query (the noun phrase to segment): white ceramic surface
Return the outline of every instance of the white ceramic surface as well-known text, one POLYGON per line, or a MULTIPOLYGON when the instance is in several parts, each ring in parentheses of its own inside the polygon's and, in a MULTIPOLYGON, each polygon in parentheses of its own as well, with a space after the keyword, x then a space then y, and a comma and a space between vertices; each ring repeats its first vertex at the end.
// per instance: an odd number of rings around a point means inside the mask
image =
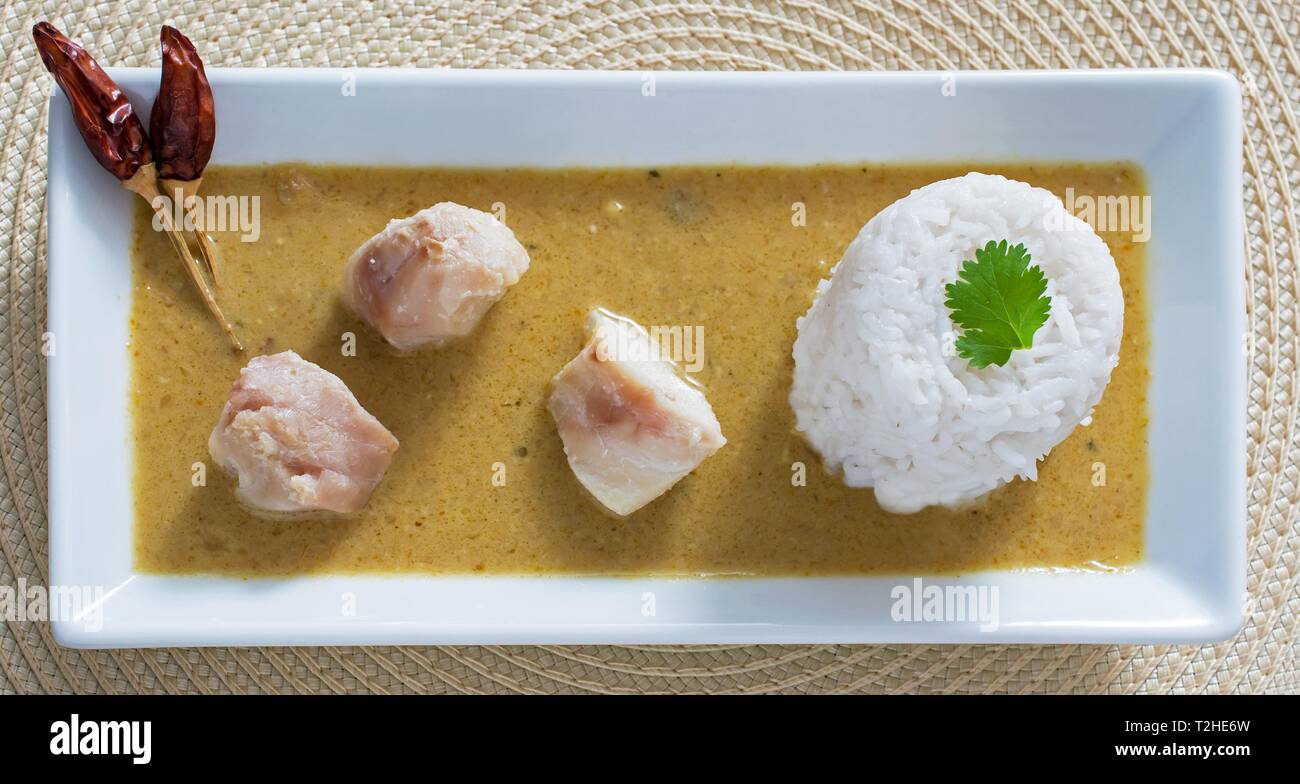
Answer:
MULTIPOLYGON (((355 643, 1198 642, 1228 638, 1240 625, 1245 588, 1245 329, 1240 96, 1232 77, 1209 71, 1071 72, 938 74, 786 74, 217 69, 210 72, 221 122, 213 164, 290 161, 465 166, 645 166, 696 163, 799 163, 872 161, 1133 160, 1146 169, 1154 213, 1149 285, 1152 318, 1151 477, 1145 561, 1125 573, 988 572, 925 582, 998 587, 999 623, 993 632, 971 622, 908 623, 891 620, 892 590, 912 576, 839 579, 687 579, 332 576, 260 581, 149 576, 132 569, 131 459, 127 418, 130 196, 96 166, 76 132, 62 96, 54 96, 49 129, 49 324, 57 350, 49 359, 49 474, 51 579, 54 585, 100 587, 104 600, 79 618, 56 619, 54 633, 64 645, 89 647, 355 643)), ((158 79, 155 69, 113 69, 146 118, 158 79)), ((204 445, 177 445, 179 452, 205 460, 204 445)))

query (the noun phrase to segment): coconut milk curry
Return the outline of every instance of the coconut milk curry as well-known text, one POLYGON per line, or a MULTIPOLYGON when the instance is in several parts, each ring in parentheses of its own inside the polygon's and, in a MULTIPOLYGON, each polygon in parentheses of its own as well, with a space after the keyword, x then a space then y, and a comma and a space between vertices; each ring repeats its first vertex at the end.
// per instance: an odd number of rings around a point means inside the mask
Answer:
POLYGON ((239 231, 217 234, 224 256, 222 301, 249 349, 241 356, 230 351, 141 203, 137 213, 131 346, 135 468, 135 563, 144 572, 255 576, 332 572, 822 575, 957 572, 989 568, 1119 566, 1141 557, 1147 492, 1148 336, 1143 247, 1129 233, 1103 232, 1120 272, 1127 310, 1120 362, 1089 427, 1080 427, 1041 464, 1038 482, 1013 481, 971 508, 894 516, 879 510, 869 489, 850 489, 825 472, 795 431, 788 401, 796 320, 859 228, 879 210, 923 184, 977 170, 1005 175, 1064 194, 1142 194, 1145 182, 1132 165, 1028 165, 596 170, 425 170, 288 165, 208 170, 203 192, 259 199, 260 235, 241 243, 239 231), (596 305, 627 315, 645 325, 703 326, 703 368, 697 372, 729 443, 671 491, 626 519, 614 519, 588 497, 569 468, 546 404, 547 382, 583 346, 583 316, 596 305), (241 509, 228 476, 212 464, 205 445, 232 383, 251 356, 291 349, 339 376, 402 443, 391 467, 363 513, 340 519, 266 520, 241 509), (532 267, 466 340, 444 348, 400 357, 340 306, 341 267, 352 252, 387 223, 445 199, 498 214, 530 251, 532 267))

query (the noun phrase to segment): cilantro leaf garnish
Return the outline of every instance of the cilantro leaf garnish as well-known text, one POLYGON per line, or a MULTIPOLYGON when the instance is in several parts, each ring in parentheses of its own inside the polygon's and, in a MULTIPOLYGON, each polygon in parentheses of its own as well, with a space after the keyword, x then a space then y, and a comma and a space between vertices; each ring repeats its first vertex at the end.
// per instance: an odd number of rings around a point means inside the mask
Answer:
POLYGON ((975 250, 975 260, 964 260, 957 281, 946 285, 946 306, 950 309, 952 321, 964 330, 955 345, 959 356, 970 361, 974 368, 984 368, 991 364, 1002 366, 1009 360, 1012 350, 1032 347, 1033 334, 1047 321, 1051 300, 1045 294, 1047 282, 1041 267, 1029 264, 1031 257, 1022 243, 1011 247, 1004 241, 990 241, 984 248, 975 250))

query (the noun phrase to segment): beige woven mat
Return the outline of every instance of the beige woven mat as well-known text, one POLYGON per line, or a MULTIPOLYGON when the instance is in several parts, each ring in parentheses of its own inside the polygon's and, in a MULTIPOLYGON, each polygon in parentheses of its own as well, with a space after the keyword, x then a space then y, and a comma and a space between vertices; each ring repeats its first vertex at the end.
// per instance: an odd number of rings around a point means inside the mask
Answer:
POLYGON ((104 4, 6 2, 0 21, 0 261, 0 586, 47 576, 44 370, 37 344, 45 316, 45 106, 52 83, 40 68, 28 31, 44 17, 83 42, 106 64, 155 66, 158 25, 171 21, 189 34, 212 65, 534 67, 632 69, 885 69, 1088 68, 1106 66, 1202 66, 1231 69, 1245 88, 1249 308, 1255 337, 1249 368, 1249 623, 1236 640, 1209 647, 827 646, 368 648, 231 649, 81 652, 58 648, 45 624, 8 623, 0 640, 0 692, 416 692, 1103 691, 1300 691, 1296 646, 1300 603, 1296 504, 1300 434, 1297 421, 1297 181, 1300 12, 1293 0, 873 0, 822 3, 809 0, 753 6, 734 3, 569 2, 549 4, 454 2, 433 11, 431 3, 299 2, 273 9, 260 2, 173 4, 175 16, 152 0, 104 4))

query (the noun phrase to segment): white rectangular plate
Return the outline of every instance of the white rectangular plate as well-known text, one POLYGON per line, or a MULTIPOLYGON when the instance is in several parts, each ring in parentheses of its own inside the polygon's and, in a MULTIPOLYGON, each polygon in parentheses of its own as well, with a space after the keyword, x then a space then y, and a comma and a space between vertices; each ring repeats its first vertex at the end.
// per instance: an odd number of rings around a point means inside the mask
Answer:
MULTIPOLYGON (((1240 626, 1245 588, 1245 462, 1244 287, 1240 95, 1231 76, 1203 71, 935 74, 769 74, 217 69, 210 72, 220 120, 215 165, 289 161, 442 166, 645 166, 700 163, 805 164, 829 162, 1136 161, 1148 174, 1153 216, 1149 263, 1152 357, 1149 502, 1145 560, 1126 573, 989 572, 955 578, 926 578, 926 584, 997 587, 997 629, 981 631, 980 623, 894 621, 895 587, 912 584, 912 576, 829 579, 699 579, 326 576, 260 580, 151 576, 133 570, 128 341, 131 196, 98 168, 78 137, 62 95, 54 96, 49 126, 49 323, 57 351, 49 358, 50 556, 53 585, 100 590, 100 600, 54 622, 55 636, 64 645, 92 647, 217 645, 604 643, 1009 642, 1199 642, 1228 638, 1240 626)), ((111 70, 146 118, 159 76, 152 68, 111 70)))

